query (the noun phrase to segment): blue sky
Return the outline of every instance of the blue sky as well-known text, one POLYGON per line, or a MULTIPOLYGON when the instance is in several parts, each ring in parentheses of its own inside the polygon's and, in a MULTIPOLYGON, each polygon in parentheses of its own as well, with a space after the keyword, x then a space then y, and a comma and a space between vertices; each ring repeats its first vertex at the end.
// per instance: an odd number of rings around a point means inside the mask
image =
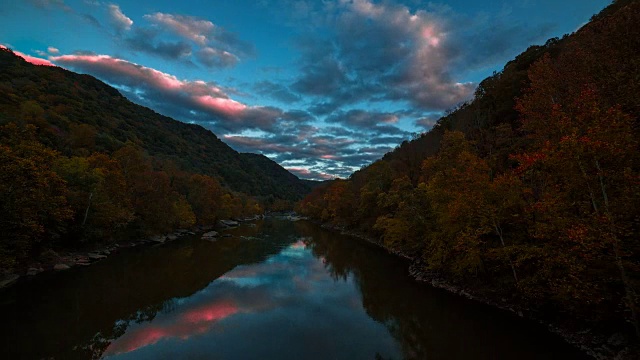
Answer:
POLYGON ((377 159, 414 133, 428 130, 444 111, 470 98, 477 83, 531 45, 544 43, 547 39, 574 31, 611 1, 547 0, 475 1, 469 0, 431 1, 409 0, 297 0, 173 1, 26 0, 0 3, 0 43, 35 61, 44 61, 78 72, 91 74, 119 89, 128 99, 179 120, 199 124, 214 132, 237 151, 263 153, 302 178, 344 177, 377 159))

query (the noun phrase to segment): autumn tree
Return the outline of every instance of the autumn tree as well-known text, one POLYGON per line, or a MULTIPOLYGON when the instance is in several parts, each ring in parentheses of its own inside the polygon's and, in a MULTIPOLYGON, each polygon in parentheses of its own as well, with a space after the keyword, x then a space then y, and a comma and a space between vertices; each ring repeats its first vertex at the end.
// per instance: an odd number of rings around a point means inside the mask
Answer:
POLYGON ((531 235, 545 245, 541 260, 542 275, 551 285, 552 295, 568 300, 581 299, 596 303, 610 298, 611 291, 608 277, 612 270, 617 273, 620 286, 624 288, 624 301, 638 332, 638 297, 635 285, 627 273, 630 257, 636 247, 633 233, 638 209, 638 145, 632 117, 623 112, 620 106, 611 106, 599 95, 597 79, 581 72, 578 82, 570 66, 570 53, 554 62, 547 56, 530 69, 532 87, 517 103, 523 118, 523 127, 532 143, 529 150, 514 157, 521 163, 518 170, 531 190, 529 213, 535 224, 531 235))
POLYGON ((187 190, 187 199, 191 205, 197 220, 197 224, 214 224, 222 214, 221 208, 223 205, 222 198, 224 194, 223 190, 219 183, 214 179, 205 175, 194 174, 189 178, 187 190))
POLYGON ((22 128, 11 123, 0 128, 0 266, 10 266, 22 259, 37 245, 58 236, 64 229, 64 224, 72 215, 65 198, 66 190, 65 182, 51 169, 51 165, 60 154, 46 147, 36 140, 34 126, 28 125, 22 128))

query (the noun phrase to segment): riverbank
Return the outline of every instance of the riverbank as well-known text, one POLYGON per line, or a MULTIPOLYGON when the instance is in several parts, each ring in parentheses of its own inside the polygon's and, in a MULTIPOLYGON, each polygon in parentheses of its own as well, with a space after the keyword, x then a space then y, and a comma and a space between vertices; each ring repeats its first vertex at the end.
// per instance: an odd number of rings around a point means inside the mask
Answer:
MULTIPOLYGON (((194 236, 215 229, 219 231, 237 226, 243 222, 256 220, 257 217, 235 220, 220 220, 217 225, 200 225, 187 229, 179 229, 167 234, 149 236, 150 237, 104 244, 93 244, 89 247, 81 249, 48 249, 42 252, 38 258, 26 262, 15 268, 4 270, 0 275, 0 290, 10 287, 26 277, 32 277, 44 273, 68 270, 72 268, 89 266, 125 249, 134 247, 156 245, 177 240, 187 235, 194 236)), ((209 240, 214 240, 217 236, 205 236, 209 240)))
POLYGON ((498 293, 491 294, 476 287, 459 284, 443 277, 436 273, 425 271, 418 259, 398 251, 392 251, 379 242, 364 233, 327 223, 320 225, 324 228, 368 242, 384 249, 391 254, 410 260, 409 275, 418 281, 427 283, 434 287, 514 314, 522 318, 539 323, 547 328, 550 332, 558 335, 568 343, 574 346, 593 358, 600 360, 608 359, 625 360, 633 360, 640 359, 640 344, 633 341, 632 334, 626 334, 620 331, 606 332, 597 331, 576 319, 566 320, 557 319, 553 321, 543 317, 533 309, 529 308, 498 293))
POLYGON ((196 232, 201 232, 214 226, 199 226, 191 229, 181 229, 171 233, 128 241, 122 241, 114 243, 102 244, 93 244, 92 246, 82 249, 48 249, 42 252, 37 258, 27 262, 15 268, 6 270, 0 276, 0 289, 11 286, 18 282, 22 277, 30 277, 38 275, 42 273, 67 270, 76 267, 82 267, 91 265, 119 252, 124 249, 140 246, 159 244, 166 242, 175 240, 186 235, 196 235, 196 232))

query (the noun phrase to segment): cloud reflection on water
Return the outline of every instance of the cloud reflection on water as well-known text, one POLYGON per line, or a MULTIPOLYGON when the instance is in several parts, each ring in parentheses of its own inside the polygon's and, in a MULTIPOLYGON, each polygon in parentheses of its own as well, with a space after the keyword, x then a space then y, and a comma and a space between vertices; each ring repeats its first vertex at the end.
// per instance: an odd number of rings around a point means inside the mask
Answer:
POLYGON ((107 358, 159 358, 173 352, 181 358, 197 358, 215 354, 223 358, 261 358, 266 354, 278 354, 284 358, 292 356, 310 358, 332 354, 350 354, 372 359, 376 353, 399 354, 399 349, 384 327, 368 317, 361 304, 361 296, 351 278, 336 282, 327 271, 324 262, 314 257, 302 238, 262 263, 240 266, 214 281, 207 287, 187 298, 171 300, 176 306, 160 313, 150 322, 134 324, 122 336, 111 343, 104 354, 107 358), (350 333, 348 340, 343 336, 344 332, 350 333))

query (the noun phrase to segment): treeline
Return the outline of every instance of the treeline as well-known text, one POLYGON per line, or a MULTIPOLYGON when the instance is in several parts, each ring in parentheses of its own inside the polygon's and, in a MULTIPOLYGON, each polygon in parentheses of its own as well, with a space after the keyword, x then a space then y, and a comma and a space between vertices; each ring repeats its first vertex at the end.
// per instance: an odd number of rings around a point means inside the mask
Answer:
POLYGON ((27 121, 18 123, 13 122, 0 127, 0 244, 0 268, 15 266, 17 262, 33 256, 44 247, 59 246, 74 246, 89 242, 107 242, 125 235, 141 236, 162 233, 195 225, 210 225, 221 219, 261 214, 265 210, 254 198, 226 189, 213 177, 181 170, 171 161, 161 161, 150 156, 137 146, 128 143, 111 154, 96 152, 81 156, 66 156, 42 143, 38 128, 27 121))
POLYGON ((381 160, 357 172, 350 177, 316 189, 296 206, 299 212, 338 225, 357 229, 366 233, 389 249, 412 256, 425 270, 477 289, 496 298, 511 298, 539 310, 555 310, 608 325, 632 322, 638 330, 640 271, 640 174, 639 130, 640 102, 640 1, 616 1, 574 34, 531 48, 480 84, 474 99, 443 117, 430 132, 411 142, 407 142, 381 160))

